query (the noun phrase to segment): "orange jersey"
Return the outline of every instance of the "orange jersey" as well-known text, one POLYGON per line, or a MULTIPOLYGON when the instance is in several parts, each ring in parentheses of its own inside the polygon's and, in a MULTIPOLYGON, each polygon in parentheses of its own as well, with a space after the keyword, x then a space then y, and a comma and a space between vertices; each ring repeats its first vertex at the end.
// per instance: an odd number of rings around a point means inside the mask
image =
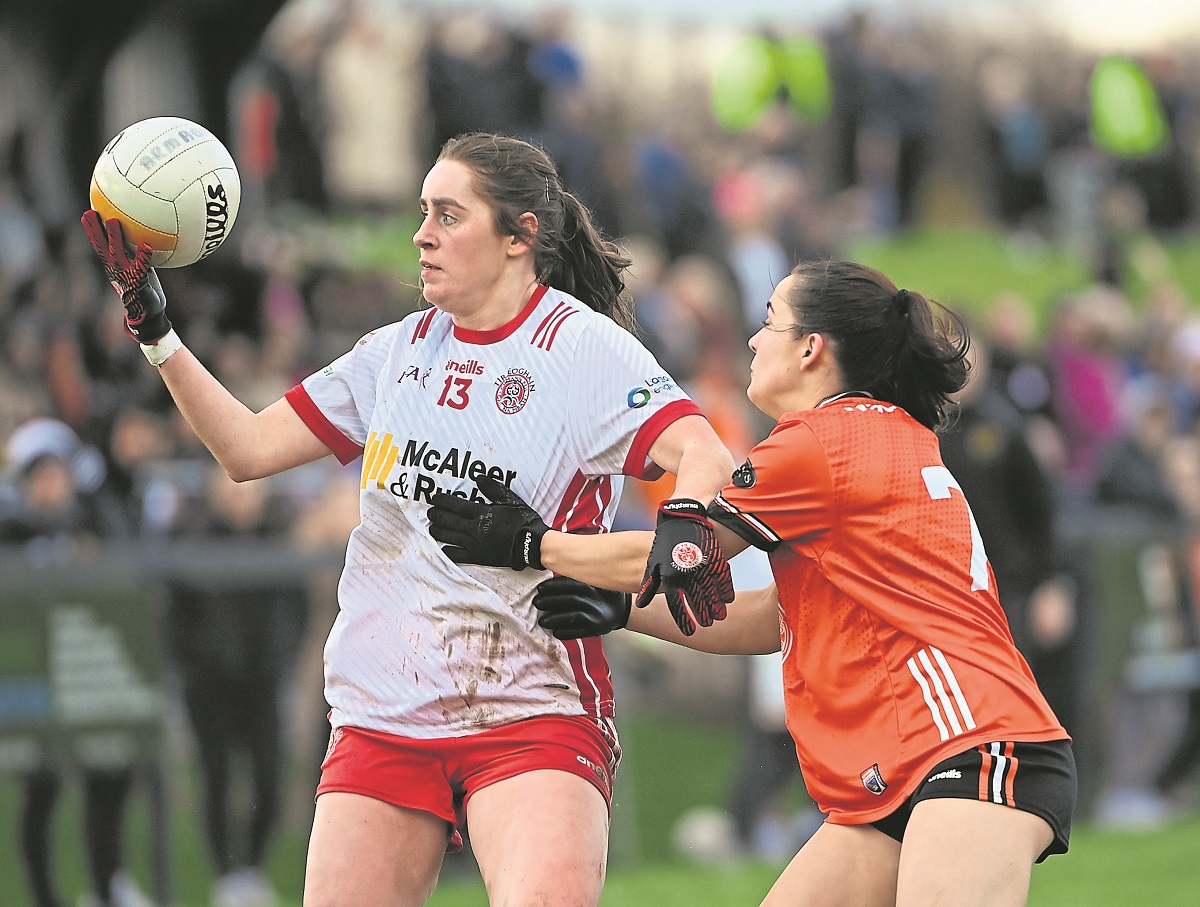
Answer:
POLYGON ((768 552, 779 593, 787 721, 811 797, 835 824, 862 824, 887 816, 908 797, 933 765, 957 753, 995 740, 1042 741, 1067 738, 1013 642, 969 504, 941 460, 938 438, 900 408, 860 396, 841 396, 813 410, 785 414, 768 438, 756 447, 711 508, 715 518, 768 552))

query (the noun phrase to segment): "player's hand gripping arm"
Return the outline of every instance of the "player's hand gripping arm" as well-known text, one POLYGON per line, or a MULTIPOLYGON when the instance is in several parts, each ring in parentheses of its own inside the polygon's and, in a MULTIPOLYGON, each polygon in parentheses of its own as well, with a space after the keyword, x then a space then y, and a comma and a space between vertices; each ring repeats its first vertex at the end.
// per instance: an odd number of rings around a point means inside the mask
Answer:
POLYGON ((672 499, 660 503, 656 530, 635 604, 639 609, 647 607, 661 588, 670 613, 683 635, 691 636, 698 625, 705 628, 726 617, 726 605, 735 598, 727 557, 734 553, 723 551, 712 521, 707 517, 706 506, 730 479, 735 465, 732 456, 703 417, 687 417, 670 425, 651 448, 651 457, 666 469, 672 467, 678 478, 672 499))
POLYGON ((154 270, 149 265, 152 250, 143 244, 130 255, 119 221, 114 219, 104 222, 96 211, 88 210, 81 219, 92 246, 102 261, 105 274, 124 303, 126 331, 140 343, 149 360, 156 365, 183 416, 229 475, 237 482, 262 477, 328 455, 330 451, 307 427, 286 400, 280 400, 258 413, 253 413, 224 388, 177 338, 166 315, 166 296, 154 270))
POLYGON ((737 591, 733 601, 728 605, 728 617, 710 626, 700 628, 688 636, 678 627, 668 609, 656 602, 652 607, 631 610, 626 626, 628 630, 657 638, 699 651, 717 654, 769 654, 780 649, 780 621, 777 588, 773 584, 762 589, 737 591))
POLYGON ((717 654, 766 654, 778 651, 780 646, 778 595, 774 584, 762 589, 738 591, 726 619, 689 636, 683 634, 665 607, 632 610, 630 594, 605 590, 562 576, 554 576, 538 585, 533 601, 538 613, 537 623, 561 640, 601 635, 622 628, 652 636, 699 651, 717 654))
POLYGON ((601 635, 626 626, 631 612, 631 594, 603 589, 583 583, 565 576, 554 576, 538 584, 532 603, 538 612, 537 623, 561 641, 601 635))

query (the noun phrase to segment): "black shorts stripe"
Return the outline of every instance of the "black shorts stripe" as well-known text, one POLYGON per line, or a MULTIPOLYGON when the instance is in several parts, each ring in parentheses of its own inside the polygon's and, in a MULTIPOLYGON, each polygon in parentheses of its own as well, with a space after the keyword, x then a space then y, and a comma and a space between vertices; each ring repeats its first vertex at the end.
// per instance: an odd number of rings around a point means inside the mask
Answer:
POLYGON ((981 761, 979 799, 1006 805, 1015 808, 1016 804, 1012 793, 1020 760, 1014 755, 1015 743, 1011 742, 995 742, 982 745, 977 749, 981 754, 981 761))

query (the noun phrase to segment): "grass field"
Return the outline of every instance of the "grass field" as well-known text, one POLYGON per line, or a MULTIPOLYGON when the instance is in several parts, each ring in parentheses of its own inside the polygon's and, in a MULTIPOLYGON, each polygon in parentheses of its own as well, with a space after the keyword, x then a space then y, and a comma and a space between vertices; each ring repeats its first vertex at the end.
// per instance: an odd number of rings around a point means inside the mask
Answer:
MULTIPOLYGON (((1044 328, 1052 304, 1062 296, 1085 288, 1091 281, 1092 265, 1083 255, 1028 235, 1011 235, 991 228, 917 228, 904 234, 857 240, 839 254, 883 270, 900 285, 917 290, 949 306, 973 314, 1003 293, 1016 293, 1029 300, 1044 328)), ((316 221, 299 226, 304 246, 318 261, 326 259, 353 268, 388 272, 397 275, 409 286, 415 286, 417 257, 410 240, 417 223, 409 217, 383 221, 354 218, 338 221, 316 221)), ((1148 235, 1134 235, 1123 241, 1121 254, 1127 292, 1136 305, 1143 301, 1152 286, 1163 280, 1176 282, 1194 302, 1200 300, 1200 238, 1189 235, 1160 240, 1148 235)))
MULTIPOLYGON (((1073 836, 1071 852, 1035 867, 1029 904, 1034 907, 1193 907, 1200 901, 1200 816, 1195 815, 1152 833, 1123 834, 1080 828, 1073 836)), ((721 868, 674 865, 656 865, 611 871, 601 904, 607 907, 695 907, 699 905, 756 905, 767 891, 781 867, 761 865, 721 868)), ((430 907, 486 907, 487 901, 480 885, 443 884, 430 902, 430 907)))

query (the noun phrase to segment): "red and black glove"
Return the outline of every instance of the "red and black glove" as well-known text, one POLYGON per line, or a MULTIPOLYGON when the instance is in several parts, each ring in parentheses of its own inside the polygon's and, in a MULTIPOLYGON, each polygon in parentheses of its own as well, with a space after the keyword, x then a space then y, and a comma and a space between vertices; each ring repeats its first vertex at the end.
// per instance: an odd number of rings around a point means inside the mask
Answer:
POLYGON ((689 636, 695 633, 697 625, 707 627, 727 616, 726 604, 733 601, 734 591, 729 565, 723 554, 713 526, 703 505, 692 499, 679 498, 665 501, 659 507, 656 530, 642 586, 636 600, 637 608, 646 607, 661 587, 674 620, 683 634, 689 636))
POLYGON ((116 218, 104 222, 98 212, 90 209, 83 214, 81 220, 92 246, 102 261, 105 275, 120 296, 126 311, 125 324, 126 332, 141 344, 153 345, 173 328, 165 313, 166 297, 155 271, 149 266, 154 250, 145 242, 137 247, 131 260, 120 223, 116 218))

